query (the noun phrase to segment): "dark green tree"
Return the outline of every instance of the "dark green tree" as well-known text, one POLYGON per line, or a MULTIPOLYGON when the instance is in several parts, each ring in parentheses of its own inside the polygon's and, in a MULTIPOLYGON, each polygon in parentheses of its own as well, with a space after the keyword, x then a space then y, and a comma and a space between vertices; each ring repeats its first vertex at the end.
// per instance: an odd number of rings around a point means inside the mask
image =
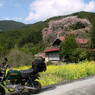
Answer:
POLYGON ((91 32, 91 48, 95 48, 95 27, 92 27, 91 32))
POLYGON ((60 45, 61 52, 59 53, 61 53, 61 57, 63 57, 67 60, 66 61, 72 62, 73 57, 72 59, 74 51, 79 47, 75 39, 75 36, 73 35, 69 35, 65 38, 65 42, 64 40, 60 45))

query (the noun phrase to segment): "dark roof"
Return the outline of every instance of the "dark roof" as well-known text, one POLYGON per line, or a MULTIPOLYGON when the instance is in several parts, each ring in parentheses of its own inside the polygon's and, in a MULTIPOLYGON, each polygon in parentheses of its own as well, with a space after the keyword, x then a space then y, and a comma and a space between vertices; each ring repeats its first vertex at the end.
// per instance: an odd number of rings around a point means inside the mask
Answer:
POLYGON ((63 36, 59 37, 57 37, 53 42, 52 44, 53 46, 57 44, 58 46, 61 42, 61 41, 65 40, 65 37, 63 36))

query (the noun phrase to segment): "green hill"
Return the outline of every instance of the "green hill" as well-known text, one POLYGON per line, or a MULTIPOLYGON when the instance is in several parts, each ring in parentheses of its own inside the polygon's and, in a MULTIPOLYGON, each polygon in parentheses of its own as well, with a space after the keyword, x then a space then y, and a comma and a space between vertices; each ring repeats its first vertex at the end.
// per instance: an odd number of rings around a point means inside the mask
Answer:
MULTIPOLYGON (((1 32, 0 35, 0 51, 7 50, 11 49, 15 47, 24 48, 24 49, 26 48, 30 50, 29 51, 36 53, 38 52, 44 48, 44 46, 42 40, 42 29, 46 27, 48 27, 48 22, 52 20, 55 20, 60 19, 64 17, 71 16, 77 16, 81 18, 85 18, 89 20, 94 27, 95 25, 95 13, 87 12, 76 12, 78 13, 74 13, 70 15, 64 16, 59 16, 48 19, 46 21, 42 22, 38 22, 34 24, 25 24, 13 21, 0 21, 0 30, 2 30, 6 32, 1 32), (37 51, 37 52, 33 52, 36 51, 37 51)), ((28 50, 24 50, 27 51, 28 51, 28 50)))
POLYGON ((23 23, 10 20, 1 20, 0 23, 0 31, 6 31, 18 29, 25 26, 25 24, 23 23))
POLYGON ((53 17, 47 20, 47 22, 52 21, 50 20, 55 20, 60 19, 64 17, 73 16, 78 16, 80 18, 84 18, 88 19, 91 23, 95 25, 95 13, 90 12, 86 12, 82 11, 81 12, 73 13, 69 15, 61 16, 59 16, 53 17))

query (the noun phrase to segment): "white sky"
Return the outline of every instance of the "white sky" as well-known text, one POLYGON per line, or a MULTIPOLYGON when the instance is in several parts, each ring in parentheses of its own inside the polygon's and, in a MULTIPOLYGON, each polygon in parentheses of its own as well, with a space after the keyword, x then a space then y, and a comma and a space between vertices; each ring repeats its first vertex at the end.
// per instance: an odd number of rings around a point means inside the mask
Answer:
POLYGON ((83 0, 36 0, 30 4, 30 10, 28 15, 25 20, 28 21, 34 20, 33 21, 35 22, 43 20, 47 20, 45 19, 55 16, 67 15, 68 14, 80 11, 84 11, 95 12, 95 0, 90 0, 87 2, 86 2, 83 0))

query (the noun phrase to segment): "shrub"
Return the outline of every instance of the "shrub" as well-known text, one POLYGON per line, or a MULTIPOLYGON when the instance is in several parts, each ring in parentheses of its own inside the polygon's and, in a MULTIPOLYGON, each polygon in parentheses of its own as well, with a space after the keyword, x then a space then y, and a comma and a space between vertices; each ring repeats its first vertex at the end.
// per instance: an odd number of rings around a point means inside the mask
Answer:
POLYGON ((92 27, 90 34, 91 40, 91 48, 95 48, 95 27, 92 27))
POLYGON ((87 49, 78 48, 73 52, 71 60, 72 58, 73 62, 77 62, 82 61, 88 59, 89 59, 90 54, 89 51, 85 50, 87 49))
POLYGON ((74 61, 73 60, 72 56, 73 58, 73 52, 79 47, 75 39, 75 36, 74 35, 70 35, 66 37, 65 41, 62 42, 60 46, 61 51, 60 54, 61 52, 61 57, 63 57, 64 56, 66 60, 68 60, 70 62, 74 61))
POLYGON ((22 66, 25 65, 31 65, 33 60, 33 56, 31 54, 27 54, 23 52, 18 50, 19 49, 12 49, 7 56, 9 61, 8 60, 9 66, 16 67, 22 66))

